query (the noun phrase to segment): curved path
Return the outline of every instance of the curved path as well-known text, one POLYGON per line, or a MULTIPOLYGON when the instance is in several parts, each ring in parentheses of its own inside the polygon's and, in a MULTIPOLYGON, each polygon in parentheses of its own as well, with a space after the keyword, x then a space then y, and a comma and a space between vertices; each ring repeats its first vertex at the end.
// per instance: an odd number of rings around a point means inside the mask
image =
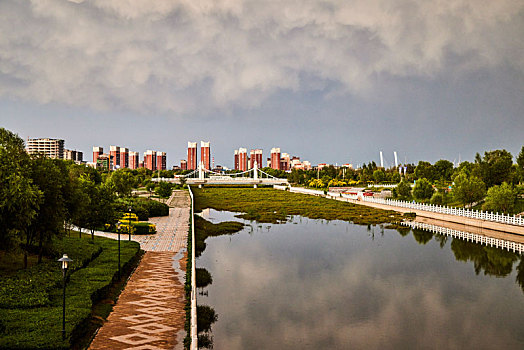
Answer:
MULTIPOLYGON (((189 227, 190 203, 189 196, 186 191, 175 191, 168 201, 170 208, 169 216, 153 218, 149 220, 157 225, 157 234, 153 235, 132 237, 133 240, 140 242, 142 248, 146 252, 139 265, 130 278, 106 322, 100 329, 89 348, 94 349, 129 349, 144 350, 167 349, 183 349, 183 340, 186 334, 184 330, 185 316, 185 301, 184 284, 187 253, 186 246, 189 227)), ((117 234, 96 232, 96 235, 117 239, 117 234)), ((127 235, 121 235, 121 239, 127 239, 127 235)))

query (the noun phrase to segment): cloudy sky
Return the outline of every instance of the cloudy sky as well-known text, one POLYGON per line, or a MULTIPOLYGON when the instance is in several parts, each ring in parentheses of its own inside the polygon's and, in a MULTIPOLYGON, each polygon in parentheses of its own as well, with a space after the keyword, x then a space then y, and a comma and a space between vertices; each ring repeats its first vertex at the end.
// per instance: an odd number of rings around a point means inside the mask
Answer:
POLYGON ((210 140, 216 164, 231 166, 234 148, 263 148, 266 156, 272 146, 310 161, 336 163, 378 161, 381 149, 388 164, 393 163, 393 150, 398 152, 400 161, 473 159, 475 153, 503 147, 516 155, 524 144, 524 1, 512 0, 336 0, 267 1, 255 0, 91 0, 0 0, 0 124, 24 137, 65 138, 67 148, 83 150, 88 161, 93 146, 121 145, 140 152, 150 149, 167 151, 169 167, 185 157, 187 141, 210 140))

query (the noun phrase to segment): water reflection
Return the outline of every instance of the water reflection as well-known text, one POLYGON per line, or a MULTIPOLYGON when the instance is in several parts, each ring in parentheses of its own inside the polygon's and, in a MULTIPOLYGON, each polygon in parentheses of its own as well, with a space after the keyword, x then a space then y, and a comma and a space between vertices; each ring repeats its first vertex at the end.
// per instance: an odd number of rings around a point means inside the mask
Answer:
POLYGON ((521 257, 516 254, 419 230, 404 228, 397 230, 352 225, 344 222, 326 222, 294 217, 290 223, 282 225, 253 226, 234 236, 207 238, 207 248, 197 262, 197 266, 206 268, 213 276, 213 283, 206 288, 208 295, 199 297, 199 304, 207 304, 215 309, 220 319, 212 326, 214 349, 348 349, 440 348, 483 349, 488 348, 523 349, 524 337, 521 325, 524 320, 524 301, 522 284, 524 269, 521 257), (504 276, 508 278, 493 278, 489 276, 504 276))

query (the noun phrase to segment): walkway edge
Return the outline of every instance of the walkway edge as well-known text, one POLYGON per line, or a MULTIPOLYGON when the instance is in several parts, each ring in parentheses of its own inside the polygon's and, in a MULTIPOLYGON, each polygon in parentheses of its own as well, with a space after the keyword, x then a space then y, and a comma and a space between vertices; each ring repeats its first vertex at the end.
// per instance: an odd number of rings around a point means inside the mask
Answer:
POLYGON ((190 186, 188 186, 191 202, 190 218, 191 222, 191 320, 190 324, 191 334, 191 343, 190 350, 198 350, 197 322, 197 314, 196 285, 195 253, 195 240, 194 217, 194 197, 190 186))

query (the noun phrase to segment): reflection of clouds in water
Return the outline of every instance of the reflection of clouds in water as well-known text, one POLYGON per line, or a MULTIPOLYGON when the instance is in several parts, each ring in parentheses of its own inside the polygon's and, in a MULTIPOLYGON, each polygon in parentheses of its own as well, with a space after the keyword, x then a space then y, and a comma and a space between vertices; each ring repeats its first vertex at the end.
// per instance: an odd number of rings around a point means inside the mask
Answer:
POLYGON ((375 236, 375 241, 370 241, 365 227, 351 226, 349 234, 341 223, 337 227, 310 220, 307 231, 303 225, 273 225, 271 232, 260 232, 250 236, 241 234, 232 239, 214 238, 208 242, 208 248, 198 264, 206 266, 216 278, 209 290, 209 297, 201 299, 200 303, 212 305, 219 315, 219 320, 213 327, 215 349, 273 348, 284 349, 307 348, 315 349, 324 348, 520 348, 515 339, 519 333, 523 312, 522 295, 513 282, 515 278, 497 279, 475 275, 470 264, 464 264, 455 261, 449 246, 441 250, 434 241, 420 247, 411 236, 403 238, 394 231, 386 230, 384 237, 375 236))

